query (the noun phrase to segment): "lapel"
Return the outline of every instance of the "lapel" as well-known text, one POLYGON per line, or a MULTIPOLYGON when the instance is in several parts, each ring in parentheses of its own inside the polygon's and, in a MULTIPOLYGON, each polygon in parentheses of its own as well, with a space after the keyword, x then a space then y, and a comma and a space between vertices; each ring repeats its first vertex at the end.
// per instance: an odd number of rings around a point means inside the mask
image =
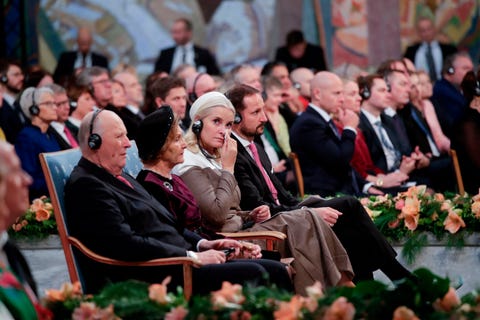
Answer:
MULTIPOLYGON (((360 121, 362 126, 362 130, 364 134, 367 141, 370 142, 370 145, 372 149, 382 150, 382 154, 383 152, 383 148, 381 142, 378 137, 372 125, 365 115, 361 111, 360 113, 360 121)), ((384 125, 385 131, 388 128, 384 125)), ((382 118, 382 122, 383 124, 383 120, 382 118)))
POLYGON ((309 117, 320 125, 327 132, 330 137, 336 141, 340 141, 341 140, 341 136, 339 137, 333 130, 330 126, 328 122, 315 110, 309 105, 305 112, 309 117))
POLYGON ((121 175, 130 182, 133 187, 133 189, 129 186, 112 175, 105 170, 92 163, 83 157, 78 164, 105 183, 107 188, 113 189, 124 196, 125 198, 140 201, 152 208, 155 211, 161 214, 175 226, 177 223, 176 218, 161 204, 146 191, 141 184, 140 184, 131 176, 123 171, 121 175))

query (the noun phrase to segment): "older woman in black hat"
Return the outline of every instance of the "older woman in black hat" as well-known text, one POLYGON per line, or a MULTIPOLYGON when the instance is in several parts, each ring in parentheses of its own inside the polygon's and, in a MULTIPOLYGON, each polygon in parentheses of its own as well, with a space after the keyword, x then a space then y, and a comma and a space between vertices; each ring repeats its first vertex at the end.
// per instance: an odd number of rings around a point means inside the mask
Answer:
POLYGON ((203 226, 201 222, 201 214, 194 197, 190 190, 178 176, 170 174, 174 166, 184 161, 183 156, 186 144, 182 136, 182 131, 179 125, 179 118, 175 117, 172 110, 169 106, 164 106, 145 118, 140 125, 136 141, 138 148, 140 157, 144 165, 144 169, 138 174, 137 179, 148 191, 172 213, 176 215, 177 219, 188 229, 201 234, 204 238, 211 239, 220 238, 221 236, 203 226))

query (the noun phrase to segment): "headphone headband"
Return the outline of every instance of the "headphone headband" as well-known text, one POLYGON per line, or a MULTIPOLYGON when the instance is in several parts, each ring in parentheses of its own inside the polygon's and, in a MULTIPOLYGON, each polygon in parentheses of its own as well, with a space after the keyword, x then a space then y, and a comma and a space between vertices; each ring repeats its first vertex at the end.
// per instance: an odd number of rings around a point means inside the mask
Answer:
POLYGON ((102 141, 101 137, 98 133, 93 133, 94 124, 95 120, 98 116, 103 110, 104 109, 98 109, 94 111, 91 121, 90 120, 89 130, 88 145, 90 149, 95 150, 99 149, 101 145, 102 141))

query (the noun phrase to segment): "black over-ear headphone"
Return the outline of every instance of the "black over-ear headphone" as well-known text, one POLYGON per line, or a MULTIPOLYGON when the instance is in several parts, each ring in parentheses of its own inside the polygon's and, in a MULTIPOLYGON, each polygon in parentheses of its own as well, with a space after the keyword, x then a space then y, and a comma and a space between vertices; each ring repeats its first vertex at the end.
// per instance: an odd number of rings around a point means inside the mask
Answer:
POLYGON ((4 84, 7 84, 8 82, 8 78, 6 74, 7 73, 2 73, 2 75, 0 77, 0 82, 4 84))
POLYGON ((243 119, 242 118, 241 114, 237 112, 235 112, 234 119, 234 124, 238 124, 242 122, 243 119))
POLYGON ((193 122, 192 127, 192 132, 198 137, 200 134, 203 127, 203 123, 202 120, 197 120, 193 122))
POLYGON ((190 93, 189 93, 188 97, 191 103, 193 103, 198 97, 196 93, 196 86, 198 81, 200 77, 206 74, 207 73, 200 73, 195 77, 192 88, 192 92, 190 93))
POLYGON ((94 113, 90 122, 89 130, 88 145, 91 150, 95 150, 99 149, 102 143, 102 139, 100 135, 96 133, 93 133, 93 129, 95 120, 98 117, 99 113, 103 111, 103 109, 97 109, 94 113))
POLYGON ((40 110, 38 106, 35 102, 35 93, 36 89, 33 89, 32 96, 32 105, 29 107, 29 111, 32 116, 38 116, 40 112, 40 110))
POLYGON ((388 75, 390 74, 386 73, 384 75, 384 80, 386 84, 387 88, 387 91, 390 92, 391 92, 391 85, 388 79, 388 75))
POLYGON ((369 90, 368 84, 365 83, 363 87, 361 88, 360 92, 360 96, 361 96, 363 100, 368 100, 370 98, 371 94, 370 89, 369 90))
POLYGON ((293 82, 293 87, 298 90, 302 89, 301 88, 301 84, 298 82, 293 82))
POLYGON ((447 68, 447 73, 451 75, 453 75, 455 72, 455 70, 453 66, 451 66, 447 68))
POLYGON ((261 94, 262 98, 264 102, 268 99, 268 93, 267 95, 266 91, 262 91, 261 94))
POLYGON ((474 95, 478 97, 480 96, 480 83, 477 79, 475 82, 475 86, 474 95))

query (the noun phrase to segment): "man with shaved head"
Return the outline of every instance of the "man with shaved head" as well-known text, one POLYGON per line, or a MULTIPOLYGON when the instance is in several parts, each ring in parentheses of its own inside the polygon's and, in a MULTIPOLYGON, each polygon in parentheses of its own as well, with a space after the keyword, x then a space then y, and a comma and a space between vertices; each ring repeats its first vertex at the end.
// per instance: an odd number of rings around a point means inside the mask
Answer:
POLYGON ((353 111, 342 109, 344 101, 342 80, 336 75, 330 72, 323 71, 316 74, 311 83, 311 96, 312 102, 295 122, 290 131, 290 140, 292 151, 298 154, 303 173, 306 193, 317 194, 324 196, 333 196, 337 193, 352 194, 358 195, 366 192, 378 193, 377 189, 373 188, 371 184, 367 184, 352 168, 350 164, 353 155, 357 128, 360 119, 353 111), (343 126, 343 132, 339 132, 332 119, 334 116, 343 126))
POLYGON ((301 67, 293 70, 290 74, 290 77, 293 83, 294 88, 296 88, 299 92, 299 98, 306 109, 311 99, 310 83, 314 77, 314 73, 309 69, 301 67))
POLYGON ((79 27, 77 34, 77 50, 63 52, 58 60, 57 66, 54 72, 54 78, 55 82, 65 87, 65 81, 79 70, 94 66, 98 66, 107 69, 109 68, 108 59, 102 55, 91 51, 91 47, 93 42, 93 37, 91 31, 85 27, 79 27))

